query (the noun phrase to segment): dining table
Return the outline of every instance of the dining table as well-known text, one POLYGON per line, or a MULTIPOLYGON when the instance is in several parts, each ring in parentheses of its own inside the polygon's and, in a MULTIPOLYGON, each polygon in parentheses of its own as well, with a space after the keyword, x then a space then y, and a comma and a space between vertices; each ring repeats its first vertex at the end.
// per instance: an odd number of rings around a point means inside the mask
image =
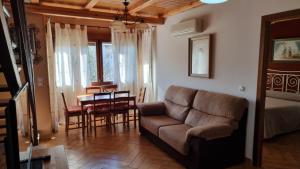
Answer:
MULTIPOLYGON (((103 103, 112 102, 116 99, 124 97, 127 97, 126 93, 123 97, 123 95, 118 95, 118 97, 114 97, 114 93, 112 92, 110 97, 106 95, 100 96, 96 96, 94 101, 94 96, 93 94, 89 94, 79 95, 77 97, 77 105, 78 103, 81 107, 82 117, 82 124, 83 122, 82 131, 82 135, 85 136, 85 126, 86 128, 85 116, 88 114, 84 111, 84 107, 88 105, 94 104, 95 100, 98 103, 103 103)), ((133 102, 135 108, 136 106, 136 96, 134 95, 130 95, 128 98, 130 102, 133 102)), ((137 119, 136 109, 134 109, 134 116, 133 114, 134 122, 134 127, 136 127, 136 117, 137 119)), ((87 128, 87 133, 88 131, 88 126, 87 128)))

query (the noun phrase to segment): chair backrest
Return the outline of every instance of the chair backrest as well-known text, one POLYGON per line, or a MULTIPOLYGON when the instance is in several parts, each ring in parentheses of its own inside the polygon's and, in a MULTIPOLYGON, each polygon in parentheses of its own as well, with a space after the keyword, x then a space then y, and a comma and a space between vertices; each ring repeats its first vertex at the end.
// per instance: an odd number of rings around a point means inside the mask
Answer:
POLYGON ((141 87, 139 91, 139 94, 137 99, 137 103, 144 103, 145 95, 146 92, 146 88, 145 87, 141 87))
POLYGON ((114 92, 118 90, 118 85, 112 84, 114 85, 102 85, 101 88, 103 92, 114 92))
POLYGON ((92 94, 101 92, 101 87, 97 86, 90 86, 85 88, 86 92, 86 94, 92 94))
POLYGON ((94 97, 93 101, 94 99, 93 106, 94 111, 95 109, 97 105, 97 104, 102 103, 106 103, 106 107, 108 103, 109 107, 111 107, 111 95, 113 95, 109 92, 100 92, 98 93, 94 93, 94 95, 93 99, 94 97), (101 99, 100 99, 96 97, 101 97, 101 99))
POLYGON ((118 91, 114 92, 114 97, 113 101, 114 113, 120 113, 129 111, 129 104, 130 98, 129 100, 130 95, 130 91, 118 91))
POLYGON ((68 108, 66 102, 65 97, 63 92, 61 92, 62 99, 64 104, 65 110, 68 111, 68 108))
POLYGON ((108 85, 113 85, 113 82, 111 81, 108 81, 104 82, 91 82, 91 86, 95 86, 108 85))
POLYGON ((100 85, 113 85, 113 82, 111 81, 108 81, 104 82, 100 82, 100 85))
POLYGON ((91 86, 100 86, 101 84, 101 82, 97 82, 99 81, 95 82, 91 82, 91 86))

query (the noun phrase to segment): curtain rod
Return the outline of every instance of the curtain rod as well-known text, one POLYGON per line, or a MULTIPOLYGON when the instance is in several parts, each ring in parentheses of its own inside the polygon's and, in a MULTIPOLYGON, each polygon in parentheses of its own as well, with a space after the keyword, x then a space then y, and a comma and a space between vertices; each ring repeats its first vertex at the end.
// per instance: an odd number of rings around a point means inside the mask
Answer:
MULTIPOLYGON (((80 27, 87 26, 87 27, 91 27, 103 29, 110 29, 110 27, 100 26, 96 26, 84 25, 80 25, 80 27)), ((53 22, 50 21, 51 25, 55 25, 53 24, 58 23, 61 25, 65 25, 67 23, 53 22)), ((71 26, 75 26, 78 24, 68 24, 71 26)))

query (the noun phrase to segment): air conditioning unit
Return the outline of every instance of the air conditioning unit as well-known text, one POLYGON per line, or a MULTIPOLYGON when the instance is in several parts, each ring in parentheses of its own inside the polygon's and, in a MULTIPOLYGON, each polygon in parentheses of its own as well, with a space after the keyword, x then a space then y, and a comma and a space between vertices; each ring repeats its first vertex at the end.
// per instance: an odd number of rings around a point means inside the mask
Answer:
POLYGON ((176 37, 185 35, 198 33, 202 31, 202 26, 201 22, 196 19, 192 19, 190 20, 183 21, 181 22, 176 24, 171 27, 171 34, 176 37))

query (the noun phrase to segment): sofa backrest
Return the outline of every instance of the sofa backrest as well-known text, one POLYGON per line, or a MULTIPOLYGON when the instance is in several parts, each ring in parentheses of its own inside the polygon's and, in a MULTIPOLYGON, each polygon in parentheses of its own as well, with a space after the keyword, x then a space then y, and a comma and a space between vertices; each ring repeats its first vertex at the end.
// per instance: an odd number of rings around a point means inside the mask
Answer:
POLYGON ((165 96, 165 100, 167 100, 171 102, 175 103, 182 106, 191 106, 193 102, 194 97, 197 91, 197 90, 189 88, 172 85, 167 89, 165 96))
POLYGON ((210 92, 202 90, 199 90, 196 95, 193 104, 193 108, 201 111, 211 115, 219 116, 239 121, 240 120, 247 105, 247 103, 246 99, 238 97, 225 94, 210 92))
POLYGON ((171 117, 175 119, 183 122, 184 121, 193 102, 194 97, 197 91, 198 90, 183 87, 171 85, 167 90, 165 96, 165 98, 166 114, 171 117))
POLYGON ((229 123, 235 126, 241 118, 247 105, 246 99, 238 97, 225 94, 210 92, 202 90, 199 90, 196 95, 193 102, 192 108, 185 121, 185 123, 193 126, 198 125, 205 122, 211 123, 212 121, 218 123, 220 122, 229 123))

